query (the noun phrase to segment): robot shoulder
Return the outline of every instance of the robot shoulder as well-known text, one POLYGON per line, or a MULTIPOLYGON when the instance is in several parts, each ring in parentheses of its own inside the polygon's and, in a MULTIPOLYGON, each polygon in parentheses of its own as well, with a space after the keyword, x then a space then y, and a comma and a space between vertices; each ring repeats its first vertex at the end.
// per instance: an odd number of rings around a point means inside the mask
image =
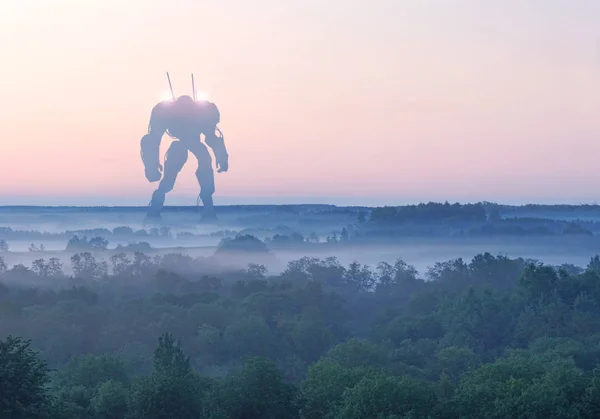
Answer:
POLYGON ((220 121, 220 112, 215 103, 209 102, 207 108, 207 117, 213 122, 215 126, 216 125, 221 122, 220 121))
POLYGON ((164 101, 160 102, 154 106, 151 112, 151 120, 159 120, 166 121, 171 117, 173 104, 171 101, 164 101))

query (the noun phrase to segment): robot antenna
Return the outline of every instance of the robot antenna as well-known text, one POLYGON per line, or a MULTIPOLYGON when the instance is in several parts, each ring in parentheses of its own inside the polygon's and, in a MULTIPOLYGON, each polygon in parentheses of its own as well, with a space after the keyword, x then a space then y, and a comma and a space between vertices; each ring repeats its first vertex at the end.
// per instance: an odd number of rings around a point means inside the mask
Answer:
POLYGON ((175 97, 171 81, 169 73, 168 72, 166 73, 169 85, 173 100, 175 100, 175 97))
POLYGON ((191 76, 192 82, 193 98, 195 102, 197 98, 196 99, 196 95, 197 97, 196 92, 194 79, 194 75, 192 72, 191 76))

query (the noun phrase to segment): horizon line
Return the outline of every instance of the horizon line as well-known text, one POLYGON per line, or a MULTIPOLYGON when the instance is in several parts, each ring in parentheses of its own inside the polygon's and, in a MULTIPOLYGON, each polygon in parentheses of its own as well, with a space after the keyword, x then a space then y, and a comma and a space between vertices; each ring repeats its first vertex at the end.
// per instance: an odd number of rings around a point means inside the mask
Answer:
MULTIPOLYGON (((545 197, 533 198, 523 196, 489 198, 478 196, 448 196, 434 194, 430 196, 379 196, 375 195, 359 196, 324 196, 320 195, 296 196, 215 196, 215 206, 250 205, 327 205, 353 207, 376 207, 416 205, 429 202, 447 202, 464 204, 487 203, 516 206, 531 205, 597 205, 600 200, 589 197, 572 196, 566 197, 545 197)), ((94 196, 80 196, 56 195, 52 196, 5 194, 0 196, 0 207, 145 207, 150 203, 147 198, 133 195, 123 196, 100 195, 94 196)), ((192 198, 185 196, 173 195, 168 198, 164 206, 177 207, 197 206, 196 197, 192 198)))
MULTIPOLYGON (((556 207, 600 207, 600 204, 596 202, 590 203, 538 203, 534 202, 515 204, 517 203, 507 203, 488 201, 453 201, 445 200, 435 201, 423 201, 416 203, 407 203, 395 205, 361 205, 357 204, 349 205, 344 205, 328 203, 293 202, 287 203, 246 203, 215 205, 215 208, 248 207, 278 207, 301 206, 313 206, 344 208, 367 208, 371 209, 389 207, 404 207, 431 204, 470 205, 475 205, 479 204, 488 205, 494 205, 506 207, 522 207, 533 206, 556 207)), ((0 205, 0 209, 25 209, 46 208, 58 209, 62 208, 69 209, 136 209, 143 210, 148 208, 148 205, 54 205, 32 204, 15 204, 11 205, 0 205)), ((202 205, 164 205, 163 209, 201 209, 202 205)))

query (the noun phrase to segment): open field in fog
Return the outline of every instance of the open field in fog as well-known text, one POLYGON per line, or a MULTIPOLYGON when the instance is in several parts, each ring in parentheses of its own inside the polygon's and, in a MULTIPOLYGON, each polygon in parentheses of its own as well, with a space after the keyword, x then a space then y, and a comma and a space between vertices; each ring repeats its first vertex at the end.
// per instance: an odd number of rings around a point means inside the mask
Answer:
MULTIPOLYGON (((69 207, 0 207, 0 239, 8 243, 10 251, 1 254, 8 266, 21 263, 29 267, 35 259, 57 257, 67 266, 72 255, 85 249, 66 249, 73 236, 106 239, 105 248, 92 250, 95 258, 107 260, 117 251, 132 253, 134 249, 115 249, 120 246, 142 243, 148 256, 180 253, 195 257, 213 255, 222 239, 240 234, 248 234, 264 240, 277 258, 267 266, 272 273, 281 271, 288 262, 306 256, 321 258, 335 256, 343 265, 355 261, 375 267, 381 260, 391 263, 400 257, 423 273, 436 262, 459 258, 469 261, 472 257, 483 252, 534 259, 550 264, 570 264, 585 266, 591 257, 600 251, 599 225, 600 209, 593 206, 531 206, 519 207, 433 204, 426 208, 427 217, 406 223, 396 218, 385 221, 373 222, 377 215, 380 219, 383 210, 363 207, 338 207, 330 205, 242 206, 218 207, 220 222, 216 225, 198 224, 201 209, 194 207, 166 207, 162 225, 144 225, 144 207, 85 208, 69 207), (30 251, 31 244, 45 247, 43 252, 30 251), (565 234, 566 228, 577 228, 576 234, 565 234), (480 219, 473 221, 473 211, 480 211, 480 219), (295 236, 300 237, 291 241, 276 240, 295 236), (472 218, 460 220, 461 211, 472 218), (441 219, 449 214, 453 217, 446 221, 441 219), (498 221, 489 221, 492 213, 498 221)), ((409 215, 424 210, 417 206, 409 215)))
MULTIPOLYGON (((344 265, 354 261, 374 267, 381 261, 392 263, 399 258, 412 265, 422 274, 434 263, 458 258, 462 258, 468 262, 477 254, 488 252, 494 255, 503 254, 509 257, 520 257, 538 260, 547 264, 571 264, 584 267, 595 254, 600 254, 600 241, 594 237, 583 240, 565 240, 561 238, 522 238, 456 239, 405 239, 399 243, 379 244, 347 244, 304 246, 293 248, 270 248, 276 257, 276 261, 267 265, 271 273, 276 273, 283 269, 288 262, 305 256, 318 258, 335 257, 344 265)), ((48 250, 41 252, 31 252, 27 250, 29 243, 24 241, 17 245, 18 249, 2 255, 9 266, 19 263, 30 266, 34 259, 56 257, 68 266, 69 258, 76 252, 64 251, 66 242, 50 242, 45 245, 48 250)), ((152 256, 170 253, 178 253, 195 257, 215 255, 218 240, 212 239, 213 243, 202 246, 179 244, 160 240, 153 244, 153 249, 145 253, 152 256)), ((107 260, 116 250, 110 249, 93 253, 97 258, 107 260)))

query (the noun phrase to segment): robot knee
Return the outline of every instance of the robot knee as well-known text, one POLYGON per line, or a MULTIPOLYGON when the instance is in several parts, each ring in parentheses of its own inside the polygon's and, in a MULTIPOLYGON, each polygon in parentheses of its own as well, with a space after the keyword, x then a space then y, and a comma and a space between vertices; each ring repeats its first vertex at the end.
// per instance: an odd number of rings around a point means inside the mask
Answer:
POLYGON ((204 183, 206 184, 210 183, 214 183, 214 173, 212 169, 212 166, 199 166, 195 173, 197 178, 200 183, 204 183))
POLYGON ((200 196, 201 199, 208 199, 212 197, 215 191, 215 188, 213 187, 201 187, 200 196))
POLYGON ((188 157, 188 150, 182 142, 178 141, 174 141, 169 148, 166 154, 165 159, 165 166, 173 166, 179 168, 183 166, 186 162, 188 157))
POLYGON ((171 191, 174 187, 174 182, 170 182, 166 183, 166 182, 160 184, 158 190, 162 195, 166 194, 171 191))
POLYGON ((212 176, 202 177, 202 174, 197 174, 198 180, 200 187, 200 196, 206 198, 210 197, 214 194, 215 190, 214 180, 212 176))
POLYGON ((176 179, 176 175, 177 174, 173 175, 170 173, 166 173, 165 176, 161 182, 160 182, 158 190, 159 191, 164 194, 165 194, 171 191, 174 187, 176 179))

